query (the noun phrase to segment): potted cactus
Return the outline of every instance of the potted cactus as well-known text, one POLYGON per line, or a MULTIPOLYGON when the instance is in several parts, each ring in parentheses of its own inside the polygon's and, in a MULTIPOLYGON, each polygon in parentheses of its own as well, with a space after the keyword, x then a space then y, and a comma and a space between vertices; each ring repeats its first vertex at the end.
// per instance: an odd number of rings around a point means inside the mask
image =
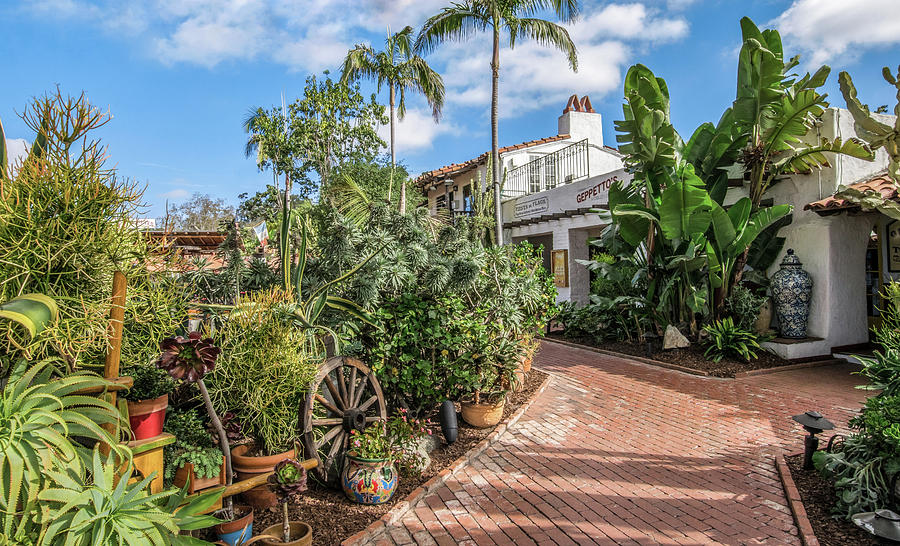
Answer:
POLYGON ((312 528, 304 522, 290 520, 289 511, 289 505, 290 501, 298 498, 307 488, 307 475, 306 470, 298 460, 288 457, 277 464, 272 475, 268 479, 270 485, 283 508, 283 519, 282 523, 270 526, 264 530, 263 544, 274 546, 284 546, 288 545, 307 546, 312 545, 312 528))

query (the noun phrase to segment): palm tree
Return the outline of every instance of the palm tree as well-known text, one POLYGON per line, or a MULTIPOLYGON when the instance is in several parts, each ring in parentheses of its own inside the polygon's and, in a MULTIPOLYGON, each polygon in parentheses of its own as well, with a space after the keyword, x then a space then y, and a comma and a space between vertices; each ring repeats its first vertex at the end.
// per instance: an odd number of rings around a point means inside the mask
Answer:
POLYGON ((415 51, 430 52, 445 40, 465 40, 477 31, 491 30, 493 38, 493 51, 491 63, 492 81, 491 124, 492 144, 491 157, 497 244, 502 244, 502 214, 500 188, 501 171, 498 147, 498 90, 500 35, 503 29, 508 33, 510 49, 514 48, 517 40, 524 37, 533 39, 542 45, 555 47, 564 52, 572 69, 577 71, 577 58, 576 49, 566 29, 555 23, 533 16, 544 10, 552 10, 561 22, 572 22, 579 13, 579 0, 466 0, 444 8, 426 21, 416 41, 415 51))
MULTIPOLYGON (((391 178, 387 197, 390 202, 392 192, 395 163, 395 105, 400 119, 404 118, 406 111, 405 96, 408 89, 420 92, 428 102, 436 122, 439 120, 444 98, 444 87, 442 78, 437 72, 430 68, 424 59, 413 53, 412 40, 412 27, 406 26, 403 30, 387 37, 385 41, 385 50, 376 52, 371 46, 359 44, 347 54, 342 69, 341 81, 344 83, 362 77, 373 79, 377 82, 378 92, 385 83, 389 88, 390 126, 391 178), (399 102, 395 101, 399 92, 399 102)), ((400 185, 400 196, 399 211, 405 213, 406 203, 406 183, 400 185)))

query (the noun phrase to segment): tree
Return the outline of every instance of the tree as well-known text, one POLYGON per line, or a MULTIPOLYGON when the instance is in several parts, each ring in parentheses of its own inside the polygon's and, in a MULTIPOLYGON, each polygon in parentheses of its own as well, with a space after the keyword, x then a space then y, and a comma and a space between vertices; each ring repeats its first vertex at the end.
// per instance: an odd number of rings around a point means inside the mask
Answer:
POLYGON ((292 160, 298 163, 297 170, 305 176, 318 174, 319 189, 330 182, 333 169, 347 163, 372 161, 385 144, 377 134, 377 127, 387 123, 383 106, 377 103, 373 93, 367 103, 359 90, 359 85, 332 81, 326 70, 324 80, 319 80, 313 75, 307 78, 304 96, 287 107, 287 118, 292 160))
MULTIPOLYGON (((492 143, 491 154, 492 164, 499 167, 498 119, 500 52, 500 35, 502 30, 507 31, 510 49, 514 48, 519 38, 530 38, 542 45, 555 47, 564 52, 572 69, 577 71, 577 55, 575 46, 565 28, 552 22, 532 16, 543 10, 552 10, 561 22, 572 22, 579 12, 579 0, 466 0, 444 8, 426 21, 416 41, 415 51, 430 52, 445 40, 465 40, 475 32, 490 29, 492 34, 492 59, 490 64, 492 75, 491 132, 492 143)), ((501 168, 494 168, 493 173, 494 211, 498 244, 502 244, 502 211, 500 190, 501 168)))
POLYGON ((190 199, 179 205, 175 205, 168 208, 166 217, 162 219, 163 228, 180 231, 217 231, 223 221, 227 221, 235 218, 235 209, 222 198, 215 198, 206 194, 195 193, 190 199))
MULTIPOLYGON (((406 110, 405 97, 407 90, 415 90, 423 95, 431 107, 435 122, 439 121, 444 98, 444 87, 442 78, 437 72, 430 68, 423 58, 413 53, 412 42, 412 27, 406 26, 402 31, 386 37, 384 50, 377 52, 370 46, 359 44, 347 54, 342 69, 341 82, 345 83, 363 77, 376 80, 378 92, 385 83, 389 88, 391 179, 387 191, 387 200, 390 201, 393 187, 393 170, 396 166, 395 143, 395 104, 400 121, 404 118, 406 110), (399 93, 399 102, 396 102, 396 93, 399 93)), ((399 209, 402 214, 406 210, 406 183, 400 185, 400 196, 399 209)))

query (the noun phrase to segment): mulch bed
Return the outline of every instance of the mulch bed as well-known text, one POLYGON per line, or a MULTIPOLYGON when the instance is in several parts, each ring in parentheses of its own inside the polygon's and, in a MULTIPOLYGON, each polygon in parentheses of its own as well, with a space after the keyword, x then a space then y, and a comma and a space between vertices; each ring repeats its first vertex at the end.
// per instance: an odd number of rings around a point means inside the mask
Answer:
MULTIPOLYGON (((738 373, 753 370, 775 368, 795 363, 763 350, 756 351, 758 358, 749 362, 734 359, 724 358, 719 363, 708 360, 704 355, 705 347, 693 343, 690 347, 682 349, 674 349, 654 352, 650 358, 696 370, 705 372, 712 376, 733 378, 738 373)), ((587 338, 570 338, 558 333, 554 333, 547 336, 550 340, 555 339, 573 342, 610 351, 646 358, 646 348, 644 344, 617 341, 598 342, 587 338)))
POLYGON ((836 499, 832 483, 824 478, 815 470, 802 470, 802 455, 792 455, 785 458, 811 524, 816 537, 822 546, 875 546, 897 544, 876 538, 855 526, 852 522, 842 519, 835 519, 832 512, 836 499))
MULTIPOLYGON (((309 489, 298 502, 293 503, 290 509, 291 519, 306 522, 312 526, 314 543, 318 545, 334 545, 362 530, 392 509, 395 504, 405 499, 411 492, 454 462, 491 433, 495 428, 478 429, 467 425, 460 416, 458 439, 453 445, 444 444, 438 424, 435 432, 442 440, 442 444, 430 454, 432 462, 420 478, 401 477, 398 488, 390 501, 382 505, 368 506, 350 502, 341 490, 334 490, 309 482, 309 489)), ((510 394, 504 411, 503 422, 507 419, 540 388, 547 374, 533 369, 527 376, 524 387, 520 392, 510 394)), ((260 533, 267 527, 281 522, 281 507, 266 512, 254 514, 254 533, 260 533)))

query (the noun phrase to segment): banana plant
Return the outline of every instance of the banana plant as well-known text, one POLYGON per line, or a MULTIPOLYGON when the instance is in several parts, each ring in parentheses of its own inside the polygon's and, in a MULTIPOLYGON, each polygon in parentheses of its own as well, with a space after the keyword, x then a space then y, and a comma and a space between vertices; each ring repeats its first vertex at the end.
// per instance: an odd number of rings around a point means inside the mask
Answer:
POLYGON ((827 94, 821 94, 816 90, 824 85, 831 69, 824 65, 811 75, 808 73, 799 78, 790 71, 800 63, 796 56, 785 62, 780 34, 772 29, 761 31, 747 16, 740 21, 744 43, 739 54, 737 95, 733 105, 734 121, 744 144, 741 162, 749 175, 749 195, 754 209, 758 208, 763 195, 770 186, 785 175, 803 173, 829 165, 826 153, 843 154, 870 161, 875 157, 868 145, 855 138, 830 140, 822 137, 814 144, 807 144, 807 135, 815 129, 814 124, 828 106, 827 94))
POLYGON ((710 210, 714 239, 706 242, 710 288, 716 289, 715 310, 720 310, 730 291, 735 266, 751 245, 766 228, 790 214, 792 210, 791 205, 779 205, 760 209, 751 213, 753 207, 750 198, 744 196, 727 210, 715 202, 710 210))

